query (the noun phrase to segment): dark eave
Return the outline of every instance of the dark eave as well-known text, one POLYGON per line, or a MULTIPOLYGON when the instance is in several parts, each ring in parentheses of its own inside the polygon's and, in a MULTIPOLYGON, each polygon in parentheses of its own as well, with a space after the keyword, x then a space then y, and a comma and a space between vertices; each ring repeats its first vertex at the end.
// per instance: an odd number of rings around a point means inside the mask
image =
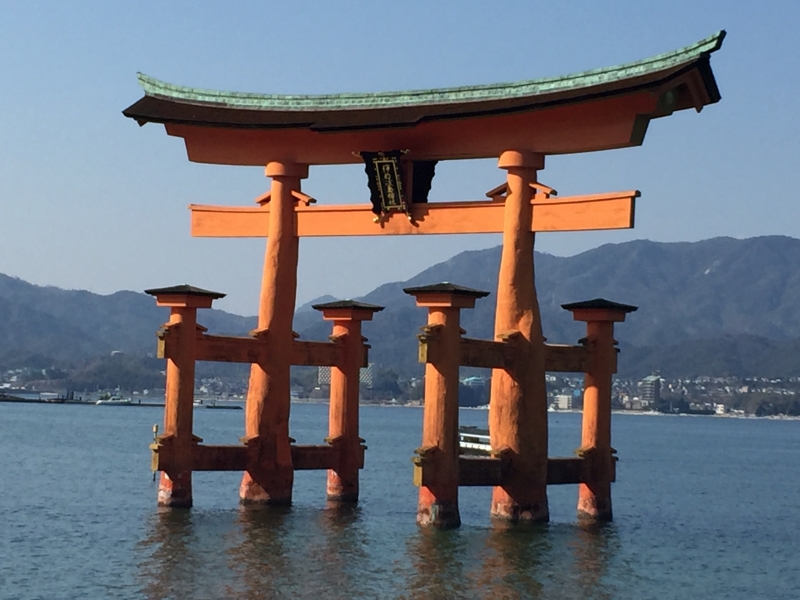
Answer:
POLYGON ((212 291, 185 284, 161 288, 156 288, 144 290, 144 293, 152 296, 173 295, 182 295, 215 299, 225 298, 226 294, 212 291))
POLYGON ((448 294, 478 298, 482 298, 488 296, 490 292, 475 289, 446 282, 423 286, 403 288, 404 293, 415 296, 422 296, 428 294, 448 294))

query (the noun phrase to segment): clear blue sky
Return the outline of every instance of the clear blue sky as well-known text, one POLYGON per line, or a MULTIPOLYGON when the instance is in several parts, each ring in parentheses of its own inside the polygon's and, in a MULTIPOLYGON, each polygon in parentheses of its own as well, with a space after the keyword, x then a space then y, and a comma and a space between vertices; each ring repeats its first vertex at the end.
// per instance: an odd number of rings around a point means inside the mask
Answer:
MULTIPOLYGON (((310 2, 209 1, 61 2, 7 0, 0 5, 0 271, 35 283, 104 293, 186 282, 230 294, 219 307, 243 314, 256 313, 264 246, 263 239, 193 239, 189 234, 188 203, 248 205, 269 186, 262 169, 200 165, 188 162, 181 140, 168 137, 160 125, 138 126, 119 112, 142 96, 135 74, 138 70, 171 83, 215 89, 272 93, 368 92, 501 82, 564 74, 636 60, 687 45, 723 28, 729 32, 723 48, 711 58, 723 100, 698 114, 690 110, 652 122, 643 147, 589 155, 551 157, 539 178, 565 195, 640 188, 636 227, 633 231, 538 235, 537 250, 567 256, 607 243, 642 238, 664 241, 692 241, 718 236, 798 235, 800 174, 800 119, 796 116, 800 89, 800 3, 792 1, 749 2, 700 0, 591 2, 489 1, 310 2)), ((461 251, 498 245, 499 235, 301 240, 298 299, 301 303, 326 293, 354 298, 387 281, 402 280, 461 251)), ((477 199, 504 179, 492 160, 440 165, 434 182, 433 199, 477 199)), ((353 203, 369 201, 362 167, 314 167, 303 189, 323 202, 353 203)))

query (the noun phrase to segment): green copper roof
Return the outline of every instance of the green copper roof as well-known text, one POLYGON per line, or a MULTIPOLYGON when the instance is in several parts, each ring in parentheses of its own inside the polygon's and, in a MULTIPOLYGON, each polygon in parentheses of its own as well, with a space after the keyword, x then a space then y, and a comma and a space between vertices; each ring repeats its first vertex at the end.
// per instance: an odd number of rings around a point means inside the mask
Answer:
POLYGON ((381 93, 354 93, 315 95, 289 95, 225 92, 197 89, 165 83, 139 73, 138 79, 147 96, 167 99, 183 103, 210 105, 221 107, 270 111, 309 111, 360 110, 470 103, 503 100, 572 91, 590 87, 605 85, 679 67, 697 60, 719 49, 725 36, 725 31, 721 31, 692 45, 640 61, 617 66, 592 70, 565 76, 544 78, 512 83, 381 93))

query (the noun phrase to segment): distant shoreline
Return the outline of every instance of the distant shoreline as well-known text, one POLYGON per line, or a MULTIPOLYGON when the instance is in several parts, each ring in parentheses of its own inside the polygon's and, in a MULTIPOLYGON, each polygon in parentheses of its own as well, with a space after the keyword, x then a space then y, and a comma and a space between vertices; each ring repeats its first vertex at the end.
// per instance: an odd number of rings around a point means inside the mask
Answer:
MULTIPOLYGON (((784 415, 772 415, 758 416, 750 414, 719 414, 703 415, 679 413, 662 413, 655 411, 612 410, 612 415, 644 416, 673 417, 690 417, 740 419, 800 421, 800 416, 784 415)), ((29 399, 0 394, 0 403, 65 405, 96 406, 95 400, 65 400, 60 398, 40 399, 29 399)), ((422 409, 424 405, 416 405, 389 403, 366 403, 360 402, 359 407, 415 408, 422 409)), ((121 404, 118 406, 161 408, 165 407, 163 401, 153 400, 154 401, 140 402, 132 402, 128 404, 121 404)), ((298 404, 327 405, 330 401, 323 399, 292 399, 291 404, 298 404)), ((582 410, 568 409, 548 411, 548 414, 581 414, 582 410)), ((488 405, 469 407, 458 407, 463 410, 488 410, 488 405)), ((226 403, 230 402, 244 404, 244 400, 218 400, 219 402, 226 403)))

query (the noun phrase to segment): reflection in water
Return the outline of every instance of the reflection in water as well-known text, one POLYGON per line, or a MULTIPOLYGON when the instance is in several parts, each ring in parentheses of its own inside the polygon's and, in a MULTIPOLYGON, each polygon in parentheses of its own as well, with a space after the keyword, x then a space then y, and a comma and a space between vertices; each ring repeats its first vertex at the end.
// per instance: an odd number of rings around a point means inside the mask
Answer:
POLYGON ((229 565, 242 585, 238 589, 229 589, 229 594, 250 599, 274 598, 278 597, 323 599, 362 596, 367 579, 363 564, 366 557, 363 533, 359 524, 361 511, 355 506, 334 506, 324 510, 296 508, 277 511, 272 506, 267 510, 245 510, 240 514, 240 542, 229 549, 229 565))
POLYGON ((603 599, 616 597, 616 590, 606 580, 608 565, 619 545, 615 529, 611 527, 595 527, 571 524, 519 526, 508 527, 499 522, 487 529, 463 529, 456 531, 421 530, 409 540, 408 551, 414 571, 410 574, 407 594, 399 597, 411 599, 432 598, 491 598, 521 600, 540 598, 569 599, 603 599))
POLYGON ((183 510, 165 510, 150 517, 147 537, 138 544, 140 585, 145 596, 151 600, 166 598, 243 598, 251 599, 304 598, 379 597, 372 594, 381 584, 370 580, 376 575, 368 571, 367 539, 362 525, 360 508, 352 506, 329 506, 326 510, 280 507, 261 509, 250 507, 236 511, 207 512, 183 510))
POLYGON ((332 590, 339 590, 341 597, 353 597, 362 595, 365 588, 369 589, 369 576, 365 567, 367 557, 366 542, 366 533, 361 525, 362 513, 361 509, 352 503, 343 503, 329 502, 327 509, 320 513, 319 523, 325 536, 325 542, 320 559, 325 566, 323 581, 330 582, 332 590))
POLYGON ((234 576, 228 591, 228 595, 256 599, 276 598, 276 590, 281 590, 291 585, 297 566, 292 564, 288 542, 290 534, 287 522, 291 516, 290 507, 279 506, 242 508, 239 513, 236 543, 227 549, 229 567, 234 576))
POLYGON ((470 584, 465 575, 465 562, 469 559, 460 530, 440 530, 431 527, 419 528, 418 534, 410 537, 408 541, 408 553, 413 570, 408 586, 410 599, 422 599, 437 598, 445 599, 470 597, 470 584))
POLYGON ((488 532, 485 542, 485 548, 478 560, 478 571, 477 582, 480 589, 486 590, 487 596, 506 599, 530 599, 542 597, 543 581, 542 564, 547 560, 551 550, 547 526, 539 524, 517 524, 512 526, 501 521, 496 521, 488 532))
POLYGON ((416 599, 482 598, 515 599, 556 598, 611 599, 619 596, 619 578, 608 574, 619 569, 613 558, 621 549, 615 525, 560 524, 507 527, 498 522, 487 528, 469 527, 447 531, 412 526, 390 533, 365 517, 358 506, 329 505, 326 509, 303 507, 212 511, 166 510, 150 516, 147 537, 138 544, 140 585, 144 596, 150 600, 166 598, 243 598, 255 600, 277 598, 393 598, 416 599))
POLYGON ((163 509, 152 515, 148 529, 149 536, 138 544, 139 549, 146 553, 149 549, 149 556, 139 565, 143 591, 147 598, 154 600, 191 594, 195 572, 204 566, 192 550, 193 538, 192 512, 187 509, 163 509))
POLYGON ((582 596, 601 599, 610 599, 616 597, 615 589, 604 581, 608 571, 610 559, 619 549, 619 540, 616 528, 613 523, 603 523, 579 522, 575 529, 575 535, 570 544, 575 560, 577 576, 577 582, 582 596))

